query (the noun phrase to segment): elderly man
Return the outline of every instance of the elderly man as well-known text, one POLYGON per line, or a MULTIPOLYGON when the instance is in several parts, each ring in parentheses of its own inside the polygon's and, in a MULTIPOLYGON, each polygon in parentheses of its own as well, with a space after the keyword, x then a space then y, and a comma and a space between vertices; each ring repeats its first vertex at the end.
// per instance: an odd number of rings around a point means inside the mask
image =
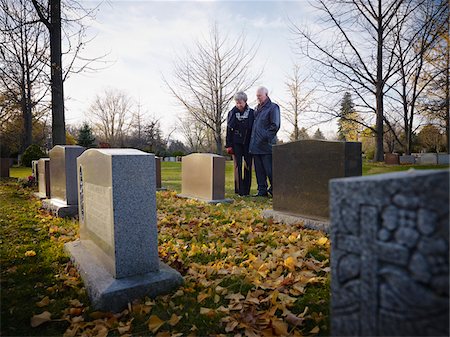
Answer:
POLYGON ((257 97, 258 105, 254 112, 254 119, 249 148, 249 152, 253 155, 257 181, 258 189, 258 193, 254 196, 265 196, 272 195, 272 145, 276 143, 276 135, 280 127, 280 110, 278 105, 272 102, 268 96, 268 90, 264 86, 257 89, 257 97), (268 189, 267 179, 271 183, 268 189))

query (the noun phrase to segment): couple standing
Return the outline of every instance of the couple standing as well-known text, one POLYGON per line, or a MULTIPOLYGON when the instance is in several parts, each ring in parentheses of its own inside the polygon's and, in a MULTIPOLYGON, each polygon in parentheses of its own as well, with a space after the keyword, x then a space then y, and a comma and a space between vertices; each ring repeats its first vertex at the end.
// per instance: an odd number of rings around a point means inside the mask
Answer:
POLYGON ((278 105, 272 102, 268 96, 268 90, 264 87, 259 87, 256 94, 258 104, 254 111, 247 104, 247 95, 243 92, 238 92, 234 97, 236 103, 234 108, 229 112, 227 120, 226 145, 228 154, 233 154, 235 178, 235 193, 245 197, 250 194, 251 180, 252 158, 254 160, 258 189, 258 193, 254 196, 265 196, 272 195, 272 145, 276 143, 276 135, 280 127, 280 110, 278 105), (270 187, 268 186, 267 179, 270 183, 270 187))

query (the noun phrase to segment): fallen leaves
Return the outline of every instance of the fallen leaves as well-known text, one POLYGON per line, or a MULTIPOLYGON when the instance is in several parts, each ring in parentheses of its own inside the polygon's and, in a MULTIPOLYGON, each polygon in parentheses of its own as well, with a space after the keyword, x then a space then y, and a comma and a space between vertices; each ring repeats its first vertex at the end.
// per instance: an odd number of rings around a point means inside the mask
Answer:
POLYGON ((24 255, 27 257, 32 257, 36 256, 36 252, 33 250, 30 250, 26 251, 24 255))
POLYGON ((37 302, 36 301, 36 306, 40 307, 44 307, 49 305, 50 304, 50 300, 48 296, 45 296, 41 301, 37 302))
POLYGON ((42 324, 47 322, 51 320, 51 313, 47 311, 45 311, 40 314, 36 315, 35 315, 31 318, 30 323, 33 328, 40 326, 42 324))
POLYGON ((154 315, 151 315, 148 322, 148 326, 149 330, 153 333, 156 333, 165 322, 166 321, 161 320, 158 316, 154 315))

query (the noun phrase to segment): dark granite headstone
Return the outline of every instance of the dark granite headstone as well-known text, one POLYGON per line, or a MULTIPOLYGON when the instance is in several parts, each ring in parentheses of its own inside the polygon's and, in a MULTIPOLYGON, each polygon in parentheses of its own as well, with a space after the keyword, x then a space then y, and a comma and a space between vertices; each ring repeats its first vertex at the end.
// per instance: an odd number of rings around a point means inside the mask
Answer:
POLYGON ((155 163, 156 181, 156 188, 157 190, 161 190, 162 189, 161 172, 161 157, 156 157, 155 155, 155 163))
POLYGON ((358 176, 362 174, 361 143, 313 140, 302 140, 294 142, 273 146, 273 210, 289 214, 302 216, 315 219, 327 219, 329 212, 328 201, 329 203, 328 184, 330 179, 341 177, 358 176))
POLYGON ((8 158, 0 158, 0 177, 10 177, 10 168, 11 160, 8 158))
POLYGON ((449 170, 412 171, 355 178, 335 179, 330 184, 331 222, 331 291, 331 331, 333 336, 449 336, 449 170))

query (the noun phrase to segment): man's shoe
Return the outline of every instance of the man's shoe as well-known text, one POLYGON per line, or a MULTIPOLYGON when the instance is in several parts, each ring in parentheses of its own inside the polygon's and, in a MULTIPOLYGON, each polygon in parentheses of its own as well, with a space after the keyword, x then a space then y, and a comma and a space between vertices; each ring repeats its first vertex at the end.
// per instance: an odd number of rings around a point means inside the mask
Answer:
POLYGON ((263 193, 258 193, 251 196, 254 197, 268 197, 268 193, 262 194, 263 193))

